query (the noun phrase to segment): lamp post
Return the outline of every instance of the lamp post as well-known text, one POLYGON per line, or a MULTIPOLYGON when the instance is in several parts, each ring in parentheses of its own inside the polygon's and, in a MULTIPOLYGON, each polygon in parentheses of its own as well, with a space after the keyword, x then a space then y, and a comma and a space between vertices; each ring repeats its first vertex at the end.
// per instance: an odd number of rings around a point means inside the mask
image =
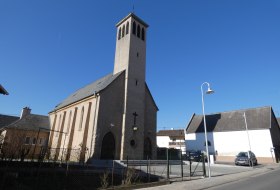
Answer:
POLYGON ((213 92, 215 91, 211 90, 210 85, 208 82, 204 82, 204 84, 203 82, 201 86, 202 100, 202 106, 204 121, 204 128, 205 142, 206 148, 207 158, 208 172, 208 176, 210 179, 211 175, 210 162, 209 157, 208 142, 207 135, 207 131, 206 122, 204 108, 204 96, 203 85, 205 85, 206 84, 208 88, 206 92, 204 93, 209 94, 215 93, 213 92))

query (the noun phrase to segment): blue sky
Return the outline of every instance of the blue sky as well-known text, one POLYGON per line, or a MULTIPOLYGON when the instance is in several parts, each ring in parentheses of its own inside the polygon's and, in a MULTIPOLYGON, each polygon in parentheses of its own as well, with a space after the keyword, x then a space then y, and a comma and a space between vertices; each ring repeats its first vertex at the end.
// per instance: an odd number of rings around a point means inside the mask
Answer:
POLYGON ((163 1, 157 0, 124 0, 120 1, 112 0, 95 1, 91 0, 0 0, 0 82, 10 94, 9 96, 0 96, 0 114, 6 114, 19 115, 22 108, 29 105, 33 113, 45 115, 70 94, 80 88, 113 71, 116 34, 115 24, 132 11, 133 3, 135 14, 141 18, 150 25, 147 35, 147 73, 146 80, 159 108, 157 125, 158 129, 181 128, 185 127, 193 113, 202 114, 200 85, 205 81, 209 82, 216 93, 205 97, 205 113, 210 113, 265 106, 272 106, 276 115, 280 116, 280 1, 276 0, 170 0, 163 1))

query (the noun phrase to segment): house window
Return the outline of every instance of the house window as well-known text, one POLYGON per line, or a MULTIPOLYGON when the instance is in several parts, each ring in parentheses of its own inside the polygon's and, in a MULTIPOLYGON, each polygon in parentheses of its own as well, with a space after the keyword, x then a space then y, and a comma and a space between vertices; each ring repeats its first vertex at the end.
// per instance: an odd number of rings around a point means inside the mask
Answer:
POLYGON ((46 145, 47 141, 45 138, 40 138, 38 144, 42 146, 46 145))
POLYGON ((79 127, 79 131, 83 130, 82 129, 83 119, 84 112, 84 108, 83 106, 81 113, 80 122, 79 127))
POLYGON ((43 143, 43 139, 41 138, 39 138, 39 145, 42 145, 43 143))
POLYGON ((30 144, 30 137, 26 137, 25 140, 25 144, 30 144))
POLYGON ((36 138, 33 138, 32 143, 34 146, 36 143, 36 138))

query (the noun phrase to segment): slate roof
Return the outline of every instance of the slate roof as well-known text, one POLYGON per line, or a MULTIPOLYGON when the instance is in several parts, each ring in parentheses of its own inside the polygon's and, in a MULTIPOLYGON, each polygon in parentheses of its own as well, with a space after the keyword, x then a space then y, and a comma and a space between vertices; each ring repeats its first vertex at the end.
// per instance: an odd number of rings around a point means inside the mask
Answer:
POLYGON ((39 115, 33 114, 29 114, 22 118, 11 124, 4 128, 7 128, 5 129, 13 128, 25 130, 39 130, 39 128, 43 128, 49 130, 50 130, 50 125, 48 116, 39 115))
MULTIPOLYGON (((248 129, 269 129, 271 126, 271 121, 272 107, 262 107, 260 108, 256 108, 250 109, 240 110, 225 112, 218 113, 206 115, 206 120, 207 132, 218 132, 235 131, 239 131, 246 130, 244 115, 245 112, 246 116, 247 124, 248 129)), ((204 128, 203 117, 202 115, 196 115, 194 114, 187 126, 186 132, 187 134, 191 133, 195 133, 204 132, 204 128)))
POLYGON ((184 130, 182 129, 178 130, 160 130, 157 132, 157 136, 162 136, 177 137, 182 137, 186 136, 184 134, 184 130))
POLYGON ((4 115, 0 114, 0 129, 6 126, 7 126, 12 123, 18 120, 20 117, 14 116, 4 115))
POLYGON ((117 77, 121 75, 124 71, 123 71, 114 75, 112 74, 107 75, 104 77, 82 88, 78 90, 72 94, 59 104, 56 106, 54 110, 57 110, 61 108, 76 102, 83 99, 91 96, 103 90, 104 89, 114 81, 117 77))
POLYGON ((278 124, 280 127, 280 118, 277 118, 278 124))

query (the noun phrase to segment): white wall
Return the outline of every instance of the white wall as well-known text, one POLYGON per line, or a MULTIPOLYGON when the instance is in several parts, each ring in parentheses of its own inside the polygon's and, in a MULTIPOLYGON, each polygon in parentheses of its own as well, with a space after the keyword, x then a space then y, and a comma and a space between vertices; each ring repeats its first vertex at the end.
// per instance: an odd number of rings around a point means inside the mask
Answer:
MULTIPOLYGON (((216 150, 220 156, 233 156, 237 155, 241 151, 249 151, 249 143, 247 133, 246 131, 234 131, 232 132, 220 132, 208 133, 208 141, 212 142, 210 147, 209 145, 209 154, 214 154, 216 150)), ((251 150, 255 153, 257 157, 271 157, 270 147, 273 147, 270 132, 267 128, 263 130, 253 130, 248 132, 251 146, 251 150)), ((204 133, 199 133, 195 134, 186 134, 186 142, 187 150, 205 150, 204 144, 205 140, 204 133)))
POLYGON ((166 147, 164 148, 169 148, 169 143, 170 139, 169 136, 157 136, 157 146, 162 148, 166 147))
POLYGON ((186 150, 186 148, 184 144, 184 140, 180 139, 176 139, 176 141, 171 140, 169 136, 157 136, 157 147, 164 148, 170 148, 181 149, 184 153, 186 150), (172 143, 176 143, 176 146, 175 144, 173 145, 168 144, 172 142, 172 143))

